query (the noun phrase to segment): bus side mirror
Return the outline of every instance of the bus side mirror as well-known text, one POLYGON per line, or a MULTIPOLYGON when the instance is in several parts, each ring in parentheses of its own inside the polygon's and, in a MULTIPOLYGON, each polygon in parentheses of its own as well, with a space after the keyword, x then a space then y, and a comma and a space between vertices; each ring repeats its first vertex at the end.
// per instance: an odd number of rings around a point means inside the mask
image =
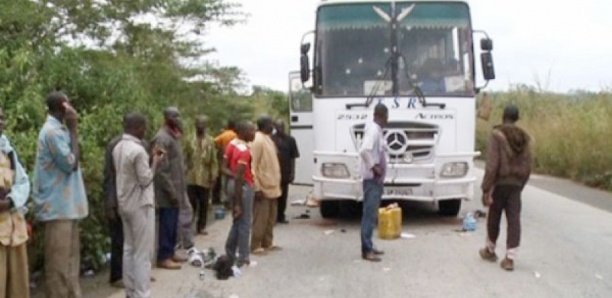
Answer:
POLYGON ((495 79, 495 72, 494 68, 493 59, 491 52, 493 49, 493 41, 489 37, 481 39, 480 44, 482 52, 481 55, 481 62, 483 74, 484 79, 487 81, 495 79))
POLYGON ((493 49, 493 43, 492 39, 488 38, 482 38, 480 42, 482 52, 483 51, 492 51, 493 49))
POLYGON ((484 52, 482 53, 481 54, 481 62, 482 66, 483 76, 486 81, 493 80, 495 79, 495 73, 492 54, 489 52, 484 52))
POLYGON ((300 62, 300 73, 301 81, 303 82, 307 82, 310 78, 310 66, 308 52, 310 49, 310 43, 306 43, 301 45, 301 50, 300 48, 301 53, 300 62))

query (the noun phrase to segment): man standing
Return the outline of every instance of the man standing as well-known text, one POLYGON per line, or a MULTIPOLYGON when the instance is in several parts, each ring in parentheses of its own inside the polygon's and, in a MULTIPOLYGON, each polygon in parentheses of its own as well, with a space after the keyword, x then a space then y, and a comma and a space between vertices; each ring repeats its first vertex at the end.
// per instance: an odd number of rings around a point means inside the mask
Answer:
POLYGON ((219 172, 217 152, 213 138, 207 134, 208 117, 204 116, 200 116, 196 118, 195 126, 196 132, 188 141, 185 147, 188 184, 187 189, 191 205, 194 211, 193 221, 196 222, 196 233, 207 235, 205 230, 206 226, 209 199, 211 189, 215 184, 219 172))
MULTIPOLYGON (((217 147, 218 157, 218 162, 219 164, 223 162, 224 154, 228 144, 235 139, 237 135, 235 131, 235 120, 229 120, 226 127, 214 140, 217 147)), ((223 185, 226 183, 223 180, 224 176, 222 176, 221 179, 217 180, 213 188, 212 194, 213 198, 212 197, 213 204, 220 204, 223 185)))
POLYGON ((179 216, 179 206, 184 206, 186 202, 185 194, 186 188, 184 180, 184 175, 183 154, 179 140, 182 134, 180 114, 177 108, 173 107, 169 107, 164 112, 164 118, 165 122, 152 141, 152 147, 165 153, 154 179, 156 203, 159 209, 159 245, 157 257, 158 267, 166 269, 181 269, 180 263, 185 262, 186 258, 178 256, 175 252, 177 240, 179 216))
POLYGON ((281 248, 273 245, 273 229, 276 222, 278 198, 281 196, 281 187, 280 189, 281 177, 280 168, 276 151, 276 147, 270 136, 273 130, 273 121, 270 117, 264 116, 257 121, 258 129, 251 146, 252 160, 252 169, 254 176, 255 201, 254 206, 253 232, 251 244, 251 249, 253 254, 263 254, 267 250, 274 250, 281 248))
POLYGON ((123 222, 123 228, 125 237, 123 263, 123 273, 127 297, 134 298, 151 297, 150 288, 151 260, 153 254, 155 218, 153 181, 154 173, 158 168, 163 152, 158 149, 154 149, 151 167, 149 164, 149 156, 142 141, 146 132, 146 119, 143 115, 136 113, 130 113, 124 119, 124 133, 120 141, 113 150, 113 160, 116 171, 117 191, 117 198, 119 213, 123 222))
POLYGON ((255 127, 250 123, 240 123, 237 128, 238 134, 238 138, 229 144, 225 154, 226 160, 223 171, 228 177, 233 177, 228 180, 229 199, 232 207, 233 222, 226 243, 226 255, 231 258, 232 264, 236 259, 236 250, 238 250, 238 256, 237 267, 250 264, 249 241, 251 226, 253 199, 253 175, 251 169, 251 154, 247 143, 253 141, 255 133, 255 127))
POLYGON ((515 125, 519 118, 519 109, 513 105, 509 105, 504 109, 503 118, 503 124, 495 127, 489 139, 487 151, 487 160, 484 177, 481 187, 483 194, 483 205, 490 207, 487 222, 487 234, 486 247, 479 251, 482 258, 492 262, 498 261, 495 252, 496 242, 499 234, 501 215, 505 211, 508 223, 507 240, 507 251, 506 256, 500 265, 504 269, 510 271, 514 269, 514 260, 519 249, 521 228, 520 222, 521 202, 521 193, 529 178, 531 171, 532 157, 530 147, 530 137, 524 130, 515 125))
MULTIPOLYGON (((123 231, 123 225, 118 212, 118 207, 116 187, 116 174, 112 156, 113 150, 117 143, 121 140, 122 136, 120 135, 113 138, 107 145, 105 152, 105 156, 103 182, 103 195, 105 199, 105 214, 107 219, 111 243, 110 276, 110 284, 115 287, 123 287, 122 278, 122 274, 123 244, 124 240, 123 231)), ((127 119, 124 119, 124 124, 127 119)))
POLYGON ((374 109, 374 121, 367 125, 359 152, 361 159, 361 175, 363 178, 363 213, 361 223, 361 242, 362 258, 367 261, 378 262, 382 260, 376 255, 383 255, 382 251, 375 249, 372 239, 373 233, 377 223, 378 210, 382 196, 387 163, 385 149, 385 142, 383 136, 383 129, 386 125, 388 120, 388 110, 386 106, 382 104, 377 104, 374 109))
POLYGON ((295 177, 295 159, 299 157, 299 153, 295 139, 286 133, 285 128, 285 123, 281 120, 275 121, 276 134, 272 137, 278 151, 278 157, 281 170, 281 196, 278 202, 278 208, 276 222, 284 224, 288 223, 285 213, 287 204, 288 192, 289 184, 293 182, 295 177))
POLYGON ((0 108, 0 298, 13 297, 29 297, 29 274, 26 241, 28 240, 27 227, 24 215, 24 207, 30 192, 30 183, 27 175, 23 167, 20 163, 16 152, 8 139, 4 134, 4 125, 5 119, 4 112, 0 108))
POLYGON ((88 203, 79 163, 80 155, 77 130, 77 113, 69 103, 67 96, 59 92, 53 92, 47 96, 46 102, 48 109, 47 119, 39 134, 36 162, 34 172, 34 179, 33 196, 36 219, 45 224, 45 237, 44 241, 45 257, 46 298, 82 297, 79 281, 80 259, 79 221, 88 215, 88 203))

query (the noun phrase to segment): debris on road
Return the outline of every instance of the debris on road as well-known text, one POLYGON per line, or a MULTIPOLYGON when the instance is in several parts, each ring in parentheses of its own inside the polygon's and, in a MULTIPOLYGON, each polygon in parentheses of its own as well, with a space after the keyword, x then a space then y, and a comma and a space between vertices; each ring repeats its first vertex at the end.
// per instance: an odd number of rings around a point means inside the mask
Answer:
POLYGON ((463 231, 470 231, 468 232, 475 231, 476 229, 476 227, 477 221, 473 214, 470 211, 465 217, 463 221, 463 231))
POLYGON ((540 279, 541 278, 541 274, 539 272, 535 271, 534 270, 534 275, 536 279, 540 279))
POLYGON ((477 218, 486 218, 487 214, 485 211, 480 210, 476 210, 474 213, 474 216, 477 218))
POLYGON ((346 229, 342 228, 341 231, 341 233, 346 233, 347 232, 346 229))
POLYGON ((302 206, 306 205, 307 200, 305 199, 294 199, 296 200, 292 200, 290 204, 292 206, 302 206))
POLYGON ((399 236, 403 239, 411 239, 416 238, 416 236, 412 234, 406 233, 401 233, 401 236, 399 236))
POLYGON ((311 218, 309 214, 303 213, 298 216, 295 216, 294 219, 309 219, 311 218))
POLYGON ((384 273, 391 271, 391 268, 387 267, 385 267, 384 269, 383 267, 383 272, 386 272, 384 273))
POLYGON ((327 230, 323 233, 328 236, 334 233, 336 231, 334 230, 327 230))
POLYGON ((595 278, 599 280, 603 280, 603 276, 597 273, 595 274, 595 278))

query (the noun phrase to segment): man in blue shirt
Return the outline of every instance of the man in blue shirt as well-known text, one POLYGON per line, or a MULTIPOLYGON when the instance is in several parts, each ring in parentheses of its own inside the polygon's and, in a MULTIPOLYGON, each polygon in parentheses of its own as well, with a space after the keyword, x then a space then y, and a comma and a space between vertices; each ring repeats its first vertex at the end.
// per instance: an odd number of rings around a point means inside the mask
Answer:
POLYGON ((48 113, 47 119, 39 134, 36 161, 34 172, 33 196, 36 219, 45 224, 45 237, 44 241, 45 255, 46 296, 50 298, 61 297, 82 297, 79 282, 80 259, 79 220, 88 216, 88 203, 79 163, 80 154, 78 144, 77 121, 77 114, 70 104, 66 95, 59 92, 53 92, 46 97, 48 113))

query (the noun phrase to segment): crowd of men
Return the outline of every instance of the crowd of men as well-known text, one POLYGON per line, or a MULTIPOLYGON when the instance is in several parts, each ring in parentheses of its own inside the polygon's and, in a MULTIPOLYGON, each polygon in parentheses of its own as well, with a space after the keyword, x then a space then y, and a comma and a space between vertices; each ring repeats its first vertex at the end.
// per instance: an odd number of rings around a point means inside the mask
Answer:
MULTIPOLYGON (((228 234, 226 249, 228 257, 239 266, 250 265, 249 253, 264 254, 281 248, 273 244, 273 228, 276 223, 287 223, 285 212, 288 185, 294 178, 294 161, 299 155, 295 140, 285 133, 284 123, 263 115, 258 121, 256 133, 253 123, 229 121, 225 130, 214 139, 208 132, 208 118, 202 115, 195 118, 193 133, 184 134, 180 111, 172 106, 163 111, 164 122, 151 141, 145 141, 149 119, 136 111, 123 116, 123 133, 113 138, 106 147, 103 186, 111 245, 111 285, 125 288, 126 297, 151 297, 150 283, 155 280, 150 273, 154 262, 158 268, 174 270, 180 269, 190 256, 198 255, 194 235, 207 235, 206 229, 209 200, 212 192, 217 202, 221 202, 220 196, 223 192, 232 211, 233 225, 228 234), (215 193, 215 188, 224 190, 215 193)), ((44 272, 46 297, 82 297, 79 281, 80 271, 80 239, 79 222, 88 216, 89 207, 80 166, 81 156, 78 143, 78 115, 66 95, 60 92, 51 92, 46 99, 48 115, 38 137, 37 152, 32 185, 11 143, 3 133, 4 113, 0 109, 0 297, 30 297, 27 253, 28 230, 25 218, 27 200, 32 189, 34 217, 44 228, 44 272)))
MULTIPOLYGON (((103 186, 112 245, 110 283, 125 288, 127 297, 150 297, 151 269, 155 259, 158 268, 177 270, 197 251, 194 241, 195 234, 206 235, 206 228, 209 199, 215 188, 226 195, 233 221, 225 245, 226 254, 230 261, 240 267, 250 265, 250 254, 262 255, 282 249, 274 242, 274 225, 287 222, 285 213, 289 183, 293 182, 295 160, 299 155, 295 140, 286 134, 283 122, 264 116, 259 118, 256 125, 248 121, 229 122, 225 130, 215 138, 208 134, 208 117, 201 115, 194 120, 194 132, 185 136, 180 111, 173 106, 163 111, 164 123, 150 142, 144 141, 148 126, 148 118, 137 112, 127 113, 123 119, 123 133, 110 141, 106 149, 103 186)), ((44 269, 46 297, 82 297, 79 283, 80 263, 79 221, 88 216, 88 202, 80 166, 80 152, 78 142, 78 115, 65 94, 53 91, 46 99, 48 115, 38 137, 36 160, 32 186, 14 148, 4 133, 4 114, 0 108, 0 297, 29 297, 29 274, 26 243, 28 239, 27 225, 24 218, 26 202, 32 190, 34 216, 44 227, 44 269)), ((521 192, 529 179, 532 161, 529 135, 514 124, 520 118, 516 106, 507 106, 503 114, 503 124, 495 127, 490 137, 485 175, 482 186, 484 206, 489 206, 486 246, 479 251, 482 258, 492 262, 498 260, 495 251, 501 215, 504 211, 508 218, 507 253, 500 266, 506 270, 513 270, 520 241, 521 192)), ((373 121, 368 123, 360 150, 364 194, 361 240, 362 259, 378 262, 383 252, 375 248, 372 238, 383 189, 387 165, 383 132, 388 120, 388 109, 379 103, 374 109, 373 121)))

